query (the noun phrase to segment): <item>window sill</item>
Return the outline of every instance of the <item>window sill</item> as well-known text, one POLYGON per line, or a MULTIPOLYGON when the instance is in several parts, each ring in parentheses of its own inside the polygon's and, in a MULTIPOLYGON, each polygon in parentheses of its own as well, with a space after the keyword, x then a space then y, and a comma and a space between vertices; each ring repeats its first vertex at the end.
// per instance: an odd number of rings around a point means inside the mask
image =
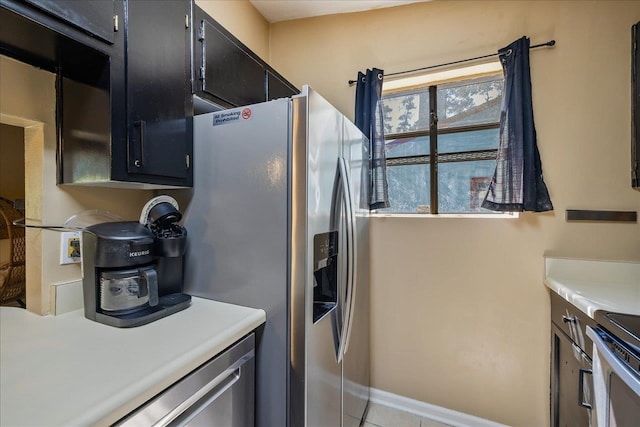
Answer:
POLYGON ((465 214, 461 213, 457 214, 438 214, 416 213, 378 213, 372 212, 369 217, 380 218, 384 218, 388 217, 397 218, 451 218, 474 219, 515 219, 519 218, 519 212, 505 213, 479 214, 465 214))

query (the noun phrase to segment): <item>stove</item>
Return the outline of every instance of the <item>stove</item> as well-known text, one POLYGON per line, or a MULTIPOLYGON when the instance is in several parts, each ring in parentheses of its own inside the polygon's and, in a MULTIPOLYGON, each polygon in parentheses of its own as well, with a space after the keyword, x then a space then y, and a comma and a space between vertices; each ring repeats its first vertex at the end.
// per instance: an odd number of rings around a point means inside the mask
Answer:
POLYGON ((640 355, 640 316, 635 315, 607 312, 596 312, 596 321, 611 333, 626 343, 640 355))
POLYGON ((595 413, 598 427, 627 427, 640 425, 640 316, 620 313, 609 312, 600 310, 594 314, 594 319, 598 324, 595 328, 587 327, 587 335, 593 340, 593 383, 595 399, 594 404, 595 413))

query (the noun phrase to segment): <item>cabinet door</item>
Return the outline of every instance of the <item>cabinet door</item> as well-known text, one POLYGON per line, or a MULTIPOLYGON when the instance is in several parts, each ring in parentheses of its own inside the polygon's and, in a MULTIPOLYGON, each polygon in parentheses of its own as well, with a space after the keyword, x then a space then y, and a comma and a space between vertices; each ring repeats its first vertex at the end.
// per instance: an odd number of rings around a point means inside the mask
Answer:
MULTIPOLYGON (((188 0, 131 0, 127 2, 126 55, 127 110, 128 122, 128 173, 166 178, 175 178, 175 184, 191 185, 189 159, 192 149, 192 140, 190 102, 190 42, 188 22, 190 5, 188 0)), ((153 181, 143 178, 132 176, 130 180, 153 181)))
POLYGON ((551 427, 588 427, 596 424, 594 419, 592 423, 590 406, 593 399, 593 390, 591 370, 591 359, 578 347, 561 331, 552 323, 552 349, 551 372, 551 394, 552 398, 551 415, 551 427))
POLYGON ((28 3, 39 8, 76 27, 109 43, 113 43, 114 39, 114 0, 85 0, 81 1, 75 0, 24 0, 28 3))
POLYGON ((232 106, 240 106, 266 101, 265 80, 265 70, 262 64, 243 46, 214 23, 205 19, 201 22, 200 37, 201 61, 200 78, 201 90, 205 93, 219 99, 232 106))
POLYGON ((640 189, 640 21, 632 26, 632 136, 631 159, 632 187, 640 189))
POLYGON ((270 71, 267 71, 267 100, 271 100, 280 98, 289 97, 299 93, 299 91, 292 87, 289 83, 284 81, 270 71))

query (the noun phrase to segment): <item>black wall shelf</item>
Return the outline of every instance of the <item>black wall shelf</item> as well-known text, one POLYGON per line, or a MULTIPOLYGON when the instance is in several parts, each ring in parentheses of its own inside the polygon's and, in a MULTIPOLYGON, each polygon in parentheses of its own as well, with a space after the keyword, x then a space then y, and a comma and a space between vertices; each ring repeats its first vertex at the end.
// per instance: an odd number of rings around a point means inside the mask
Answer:
POLYGON ((618 222, 637 223, 637 211, 614 211, 592 210, 566 210, 566 221, 586 221, 609 222, 618 222))

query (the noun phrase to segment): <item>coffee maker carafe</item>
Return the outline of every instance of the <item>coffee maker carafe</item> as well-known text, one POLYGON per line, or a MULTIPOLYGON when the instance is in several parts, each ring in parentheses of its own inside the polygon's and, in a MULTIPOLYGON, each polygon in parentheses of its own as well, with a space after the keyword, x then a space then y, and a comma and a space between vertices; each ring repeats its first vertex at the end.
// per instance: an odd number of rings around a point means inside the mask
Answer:
POLYGON ((181 310, 189 306, 192 297, 182 293, 182 261, 186 240, 186 230, 177 224, 181 217, 175 205, 163 203, 159 207, 157 202, 147 213, 162 213, 156 217, 152 215, 142 224, 138 222, 109 222, 89 226, 83 232, 82 242, 83 286, 85 317, 98 322, 117 327, 131 327, 145 324, 181 310))

